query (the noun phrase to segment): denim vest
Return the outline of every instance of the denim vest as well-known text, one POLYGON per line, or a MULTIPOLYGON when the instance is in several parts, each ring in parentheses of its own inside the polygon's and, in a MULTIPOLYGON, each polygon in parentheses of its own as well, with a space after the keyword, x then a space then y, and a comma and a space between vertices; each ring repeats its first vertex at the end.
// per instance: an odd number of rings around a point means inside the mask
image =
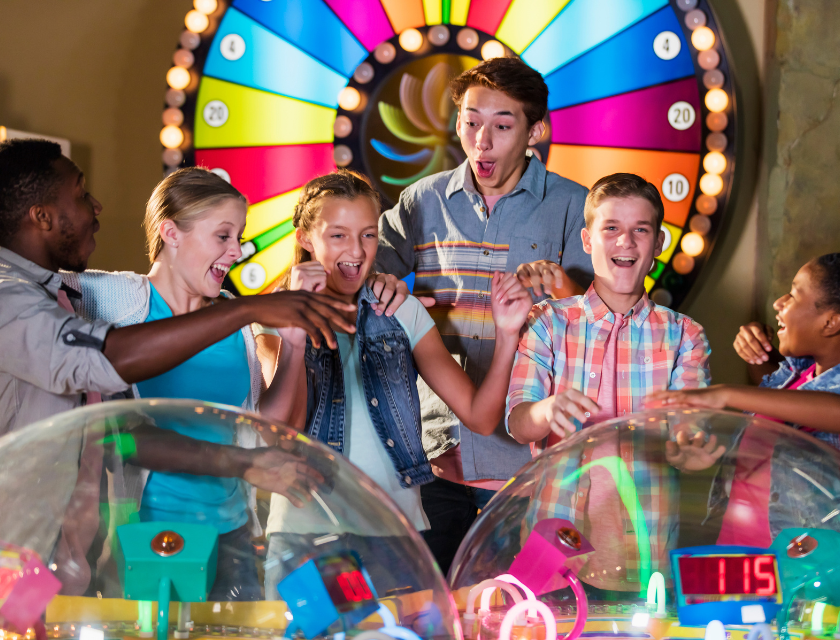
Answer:
MULTIPOLYGON (((364 393, 370 417, 377 433, 396 470, 402 487, 425 485, 434 478, 421 441, 420 405, 410 341, 399 321, 392 317, 378 316, 369 306, 378 301, 371 290, 366 285, 359 293, 356 334, 364 393)), ((330 350, 326 343, 316 350, 308 338, 305 359, 307 378, 307 435, 329 446, 340 453, 344 454, 345 414, 345 390, 340 350, 330 350)))

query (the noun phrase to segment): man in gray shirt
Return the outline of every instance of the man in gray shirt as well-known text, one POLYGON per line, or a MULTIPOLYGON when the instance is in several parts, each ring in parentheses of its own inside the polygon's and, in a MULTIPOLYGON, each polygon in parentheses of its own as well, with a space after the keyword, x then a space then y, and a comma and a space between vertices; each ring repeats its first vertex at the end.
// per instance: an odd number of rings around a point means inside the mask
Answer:
MULTIPOLYGON (((587 189, 548 171, 539 160, 525 153, 545 134, 548 90, 541 75, 516 58, 497 58, 481 63, 452 81, 451 92, 458 109, 457 132, 468 159, 456 169, 424 178, 404 190, 396 207, 382 215, 377 263, 380 270, 401 277, 415 271, 415 295, 435 297, 431 313, 450 353, 459 360, 476 385, 480 383, 493 357, 494 331, 490 306, 490 284, 494 271, 516 271, 526 286, 533 286, 534 294, 551 293, 559 297, 581 293, 592 279, 591 258, 582 250, 583 207, 587 189)), ((473 434, 460 424, 431 392, 421 387, 424 421, 424 444, 438 479, 422 488, 424 508, 432 526, 424 535, 444 574, 477 512, 520 467, 530 460, 530 449, 507 436, 502 422, 490 437, 473 434)))
POLYGON ((125 390, 130 384, 159 375, 254 321, 269 326, 302 326, 319 344, 322 339, 335 346, 331 325, 351 333, 356 329, 340 315, 356 308, 320 294, 289 292, 243 298, 168 319, 118 329, 103 321, 89 321, 76 315, 67 299, 77 293, 64 289, 58 270, 83 271, 95 246, 94 235, 99 228, 100 203, 86 190, 84 175, 74 163, 61 155, 59 145, 43 140, 14 140, 0 144, 0 355, 0 435, 83 404, 89 392, 111 394, 125 390))

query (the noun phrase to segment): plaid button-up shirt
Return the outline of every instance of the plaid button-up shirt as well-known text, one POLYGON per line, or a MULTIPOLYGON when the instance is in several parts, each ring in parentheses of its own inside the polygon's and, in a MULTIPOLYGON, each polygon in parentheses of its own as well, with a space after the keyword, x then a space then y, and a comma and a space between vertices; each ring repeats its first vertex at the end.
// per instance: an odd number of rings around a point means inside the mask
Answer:
MULTIPOLYGON (((558 301, 547 300, 534 307, 529 318, 529 329, 520 341, 514 364, 507 402, 506 420, 513 408, 523 402, 537 402, 566 389, 575 388, 596 402, 601 379, 605 343, 616 318, 591 286, 585 294, 558 301)), ((619 417, 642 410, 644 397, 657 390, 706 387, 710 379, 708 363, 710 348, 702 327, 690 318, 653 303, 645 293, 627 315, 628 321, 618 335, 616 362, 616 409, 619 417)), ((659 432, 654 443, 645 443, 646 430, 631 427, 618 431, 612 463, 618 496, 638 498, 625 503, 623 513, 626 571, 621 578, 628 582, 638 582, 641 573, 668 567, 668 550, 676 544, 678 529, 678 486, 676 470, 666 462, 659 432), (650 542, 650 563, 643 558, 648 554, 640 550, 641 536, 646 528, 650 542)), ((593 445, 584 445, 580 456, 568 456, 537 482, 532 519, 566 518, 583 529, 591 484, 589 472, 575 473, 592 462, 593 445)), ((535 452, 553 443, 552 438, 535 446, 535 452)))

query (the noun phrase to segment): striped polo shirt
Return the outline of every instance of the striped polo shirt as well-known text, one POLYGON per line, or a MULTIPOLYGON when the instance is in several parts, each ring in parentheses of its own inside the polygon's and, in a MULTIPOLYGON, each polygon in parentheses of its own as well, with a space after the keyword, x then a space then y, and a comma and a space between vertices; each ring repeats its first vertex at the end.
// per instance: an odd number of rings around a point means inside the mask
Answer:
MULTIPOLYGON (((548 171, 540 161, 532 157, 515 188, 497 201, 489 215, 484 200, 475 188, 468 160, 455 169, 425 178, 404 189, 396 206, 381 217, 377 269, 401 277, 416 272, 414 294, 434 296, 436 304, 429 310, 450 353, 459 361, 475 384, 480 384, 492 360, 495 338, 489 295, 493 271, 515 271, 520 264, 545 259, 557 262, 582 286, 588 286, 592 278, 591 258, 583 251, 580 233, 584 226, 583 207, 587 189, 548 171)), ((530 457, 529 447, 515 443, 506 433, 502 422, 491 436, 479 436, 467 430, 447 411, 441 411, 441 402, 427 389, 421 388, 424 446, 431 459, 460 442, 464 480, 509 479, 530 457)))

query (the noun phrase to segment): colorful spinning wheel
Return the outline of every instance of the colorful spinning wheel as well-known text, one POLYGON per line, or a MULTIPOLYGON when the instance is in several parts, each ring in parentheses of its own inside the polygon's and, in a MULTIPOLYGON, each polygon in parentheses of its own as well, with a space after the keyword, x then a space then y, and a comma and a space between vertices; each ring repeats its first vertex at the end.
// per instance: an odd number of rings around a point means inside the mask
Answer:
POLYGON ((557 173, 588 186, 607 173, 626 171, 641 174, 660 188, 665 204, 666 249, 653 266, 645 285, 658 303, 679 306, 711 251, 726 208, 736 158, 734 89, 723 38, 707 0, 233 0, 229 7, 212 0, 196 0, 167 78, 170 86, 161 137, 166 170, 197 163, 218 172, 246 195, 251 203, 243 244, 244 258, 229 274, 241 294, 268 292, 290 263, 294 241, 291 214, 303 183, 338 166, 352 166, 373 178, 386 204, 395 202, 402 188, 420 178, 457 165, 464 157, 454 131, 455 114, 446 90, 448 78, 486 58, 515 54, 543 75, 550 89, 547 137, 532 151, 557 173))

